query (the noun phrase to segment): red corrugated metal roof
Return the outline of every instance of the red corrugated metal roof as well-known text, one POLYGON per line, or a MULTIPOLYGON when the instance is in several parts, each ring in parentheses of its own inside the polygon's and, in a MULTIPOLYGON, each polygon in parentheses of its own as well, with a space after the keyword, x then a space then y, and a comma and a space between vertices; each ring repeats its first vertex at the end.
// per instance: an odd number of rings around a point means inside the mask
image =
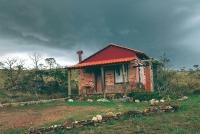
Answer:
POLYGON ((80 63, 73 66, 68 67, 70 68, 79 68, 89 66, 101 65, 115 63, 126 62, 130 61, 134 59, 137 59, 136 55, 135 57, 121 58, 117 59, 107 60, 96 61, 84 63, 80 63))
POLYGON ((138 59, 137 55, 136 54, 138 53, 143 54, 143 53, 137 50, 132 49, 128 48, 113 44, 111 44, 101 50, 90 56, 81 62, 73 66, 67 67, 70 68, 78 68, 88 66, 98 65, 105 64, 116 63, 121 62, 125 62, 130 61, 134 59, 138 59))

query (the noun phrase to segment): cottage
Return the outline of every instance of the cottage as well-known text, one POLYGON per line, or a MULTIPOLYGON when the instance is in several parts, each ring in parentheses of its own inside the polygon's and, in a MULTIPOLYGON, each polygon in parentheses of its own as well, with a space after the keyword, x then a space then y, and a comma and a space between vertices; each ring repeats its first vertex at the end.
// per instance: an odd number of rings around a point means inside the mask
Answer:
POLYGON ((143 88, 146 91, 153 91, 153 75, 151 58, 142 52, 140 51, 124 47, 115 44, 111 44, 106 47, 85 59, 82 61, 82 51, 78 51, 77 53, 79 56, 79 63, 75 65, 68 67, 68 95, 71 95, 71 69, 79 69, 78 74, 79 72, 78 79, 78 91, 79 95, 88 94, 101 94, 105 93, 107 94, 112 93, 110 94, 117 93, 125 93, 130 92, 137 87, 143 88))

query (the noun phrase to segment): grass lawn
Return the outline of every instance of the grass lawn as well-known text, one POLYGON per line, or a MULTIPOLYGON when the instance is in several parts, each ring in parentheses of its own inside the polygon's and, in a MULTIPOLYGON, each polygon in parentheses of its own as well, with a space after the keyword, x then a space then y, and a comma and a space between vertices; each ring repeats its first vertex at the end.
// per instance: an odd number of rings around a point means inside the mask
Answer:
POLYGON ((127 119, 123 119, 119 121, 117 121, 111 122, 107 124, 103 124, 97 127, 92 127, 79 129, 75 130, 75 132, 85 134, 89 134, 87 133, 94 134, 104 134, 129 133, 146 134, 144 133, 161 134, 200 134, 200 96, 193 96, 188 99, 188 100, 180 102, 180 108, 178 112, 172 113, 157 113, 152 116, 139 117, 127 119))
MULTIPOLYGON (((179 102, 180 104, 180 108, 178 112, 172 113, 157 113, 150 116, 130 118, 126 118, 100 125, 96 127, 86 127, 68 132, 69 133, 80 133, 85 134, 92 133, 90 134, 119 133, 159 133, 163 133, 192 134, 200 133, 200 96, 192 96, 187 100, 179 102)), ((22 126, 18 125, 12 127, 7 125, 14 125, 8 123, 3 126, 4 128, 1 127, 2 119, 0 122, 0 127, 3 133, 21 133, 25 129, 31 126, 38 127, 44 126, 48 126, 52 124, 62 123, 66 120, 70 120, 89 119, 94 115, 99 114, 104 114, 109 111, 116 112, 120 111, 137 110, 141 110, 149 104, 145 103, 124 103, 112 102, 108 103, 88 102, 74 102, 72 103, 67 102, 51 103, 37 105, 27 106, 12 108, 4 109, 4 111, 0 113, 0 119, 4 116, 5 112, 8 117, 14 113, 16 117, 23 113, 23 117, 28 111, 28 116, 24 119, 29 122, 20 122, 22 126), (33 124, 28 124, 31 120, 33 124)), ((62 130, 54 133, 67 133, 62 130)), ((4 118, 3 121, 8 120, 8 118, 4 118)), ((22 117, 19 119, 23 120, 22 117)), ((15 117, 14 120, 18 118, 15 117)))
POLYGON ((43 104, 32 105, 26 106, 13 107, 7 108, 0 110, 0 129, 1 133, 20 133, 26 130, 30 127, 38 127, 49 126, 55 124, 60 124, 65 122, 66 120, 71 121, 85 119, 91 119, 94 115, 99 114, 104 114, 111 111, 114 112, 120 112, 132 110, 143 110, 148 104, 147 102, 139 103, 129 103, 123 102, 125 103, 115 102, 80 102, 77 101, 73 102, 54 102, 43 104))

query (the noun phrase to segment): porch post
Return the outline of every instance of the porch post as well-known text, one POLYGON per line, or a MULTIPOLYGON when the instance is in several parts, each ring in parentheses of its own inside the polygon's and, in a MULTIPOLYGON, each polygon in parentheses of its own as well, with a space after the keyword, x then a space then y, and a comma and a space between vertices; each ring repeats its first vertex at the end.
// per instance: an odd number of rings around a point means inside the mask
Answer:
POLYGON ((123 83, 125 83, 125 67, 123 63, 122 65, 122 73, 123 83))
POLYGON ((68 97, 72 96, 71 95, 71 69, 68 69, 68 97))
POLYGON ((102 65, 101 68, 101 84, 103 92, 104 98, 106 97, 105 84, 104 73, 104 69, 102 65))
POLYGON ((122 64, 122 73, 123 85, 122 83, 123 87, 123 91, 125 96, 127 95, 127 87, 125 79, 125 64, 122 64))
POLYGON ((153 93, 154 89, 154 80, 153 67, 152 61, 150 61, 150 71, 151 85, 151 90, 153 93))

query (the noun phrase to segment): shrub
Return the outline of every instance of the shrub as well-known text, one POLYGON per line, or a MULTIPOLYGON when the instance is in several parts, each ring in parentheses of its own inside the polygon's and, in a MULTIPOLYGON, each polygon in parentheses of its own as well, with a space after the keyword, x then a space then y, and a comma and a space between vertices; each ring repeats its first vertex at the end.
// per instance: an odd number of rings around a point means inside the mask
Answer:
POLYGON ((193 94, 196 95, 200 95, 200 89, 197 89, 193 91, 193 94))
POLYGON ((148 100, 146 101, 153 99, 153 98, 156 99, 161 99, 162 97, 156 92, 132 92, 128 94, 128 97, 130 97, 136 100, 136 99, 143 100, 148 100))
POLYGON ((116 93, 114 98, 118 99, 123 97, 123 94, 121 93, 116 93))

